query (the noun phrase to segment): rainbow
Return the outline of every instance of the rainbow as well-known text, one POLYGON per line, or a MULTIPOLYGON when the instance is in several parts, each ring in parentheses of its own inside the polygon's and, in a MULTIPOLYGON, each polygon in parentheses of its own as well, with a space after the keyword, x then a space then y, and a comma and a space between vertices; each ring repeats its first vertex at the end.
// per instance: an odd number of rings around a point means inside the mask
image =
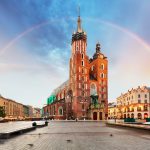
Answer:
MULTIPOLYGON (((99 19, 95 19, 85 18, 86 20, 91 21, 97 21, 97 22, 105 24, 114 28, 122 32, 123 32, 135 40, 139 43, 144 46, 144 48, 150 52, 150 45, 147 43, 140 37, 136 34, 128 30, 127 29, 120 26, 114 23, 99 19)), ((27 34, 39 28, 49 24, 53 22, 59 21, 61 20, 52 20, 50 21, 46 21, 33 26, 21 33, 9 42, 0 50, 0 56, 6 52, 6 50, 7 50, 19 40, 27 34)), ((74 18, 73 19, 74 21, 74 18)))

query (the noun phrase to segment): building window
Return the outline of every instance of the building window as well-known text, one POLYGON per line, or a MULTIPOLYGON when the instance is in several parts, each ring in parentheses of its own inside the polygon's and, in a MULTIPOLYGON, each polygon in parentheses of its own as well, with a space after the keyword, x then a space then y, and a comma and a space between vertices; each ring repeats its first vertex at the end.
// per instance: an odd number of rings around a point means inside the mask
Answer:
POLYGON ((84 91, 82 91, 82 95, 84 98, 84 91))
POLYGON ((82 110, 84 110, 84 104, 82 104, 82 110))
POLYGON ((138 100, 138 103, 141 103, 141 100, 138 100))
POLYGON ((82 66, 84 66, 84 61, 82 61, 82 66))
POLYGON ((144 119, 148 118, 148 114, 146 113, 144 113, 144 119))
POLYGON ((104 64, 101 64, 100 69, 104 70, 104 64))
POLYGON ((138 115, 138 119, 142 119, 142 114, 140 113, 138 113, 137 117, 138 115))
POLYGON ((90 95, 95 95, 97 92, 97 88, 95 84, 93 82, 90 86, 90 95))
POLYGON ((94 71, 94 65, 92 65, 91 70, 92 71, 94 71))
POLYGON ((138 98, 140 98, 140 94, 138 94, 138 98))
POLYGON ((82 52, 82 59, 84 59, 84 54, 82 52))
POLYGON ((84 89, 84 84, 82 84, 82 89, 84 89))
POLYGON ((134 118, 134 114, 132 112, 131 117, 132 118, 134 118))
POLYGON ((144 103, 147 103, 147 100, 144 100, 144 103))
POLYGON ((104 73, 101 73, 100 76, 102 78, 104 78, 104 73))
POLYGON ((61 107, 59 107, 58 112, 59 115, 63 115, 63 108, 61 107))
POLYGON ((141 111, 141 107, 137 107, 137 111, 141 111))
POLYGON ((147 94, 145 94, 145 98, 147 98, 147 94))
POLYGON ((144 105, 144 111, 148 111, 148 106, 146 105, 144 105))
POLYGON ((134 107, 132 107, 131 111, 134 112, 134 107))

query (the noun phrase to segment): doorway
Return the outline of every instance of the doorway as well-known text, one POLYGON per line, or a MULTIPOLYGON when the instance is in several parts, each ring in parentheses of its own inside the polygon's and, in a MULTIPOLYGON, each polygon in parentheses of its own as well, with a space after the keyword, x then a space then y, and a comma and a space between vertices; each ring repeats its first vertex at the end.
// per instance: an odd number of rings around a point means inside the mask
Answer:
POLYGON ((97 120, 97 112, 93 112, 93 120, 97 120))
POLYGON ((102 112, 99 112, 99 119, 102 120, 103 119, 102 116, 102 112))

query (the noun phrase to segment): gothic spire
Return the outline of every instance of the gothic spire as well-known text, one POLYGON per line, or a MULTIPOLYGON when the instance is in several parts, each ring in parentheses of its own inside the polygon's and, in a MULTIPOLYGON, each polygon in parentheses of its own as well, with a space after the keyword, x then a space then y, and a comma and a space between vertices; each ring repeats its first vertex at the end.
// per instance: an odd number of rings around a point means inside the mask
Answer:
POLYGON ((82 32, 81 24, 80 13, 80 7, 78 8, 78 12, 79 16, 78 14, 77 27, 77 32, 82 32))

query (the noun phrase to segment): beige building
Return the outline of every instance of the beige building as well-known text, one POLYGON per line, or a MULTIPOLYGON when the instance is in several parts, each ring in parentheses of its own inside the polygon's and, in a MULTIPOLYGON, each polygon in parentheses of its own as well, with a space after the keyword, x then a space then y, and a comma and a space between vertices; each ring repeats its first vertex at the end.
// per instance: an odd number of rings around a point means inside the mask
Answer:
POLYGON ((117 99, 117 118, 127 118, 144 119, 150 117, 150 88, 145 86, 141 87, 139 86, 138 88, 129 90, 124 94, 121 94, 117 99))
POLYGON ((116 103, 114 102, 110 103, 108 105, 108 119, 115 119, 117 116, 117 110, 116 103))
POLYGON ((1 106, 5 109, 6 117, 4 118, 9 119, 23 119, 24 114, 23 113, 23 104, 17 102, 13 100, 5 98, 1 96, 0 97, 0 106, 1 106))
POLYGON ((40 114, 41 109, 39 108, 33 108, 33 117, 36 118, 41 118, 41 112, 40 114))

